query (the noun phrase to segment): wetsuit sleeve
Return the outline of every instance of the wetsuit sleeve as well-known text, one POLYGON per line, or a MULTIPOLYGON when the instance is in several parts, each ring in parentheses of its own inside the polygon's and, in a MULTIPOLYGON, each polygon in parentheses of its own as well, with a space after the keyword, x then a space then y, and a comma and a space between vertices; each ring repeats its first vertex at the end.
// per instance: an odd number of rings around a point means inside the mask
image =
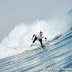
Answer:
POLYGON ((34 33, 33 38, 35 35, 34 33))
POLYGON ((47 40, 47 38, 43 36, 43 38, 47 40))
POLYGON ((46 36, 45 39, 47 40, 46 36))

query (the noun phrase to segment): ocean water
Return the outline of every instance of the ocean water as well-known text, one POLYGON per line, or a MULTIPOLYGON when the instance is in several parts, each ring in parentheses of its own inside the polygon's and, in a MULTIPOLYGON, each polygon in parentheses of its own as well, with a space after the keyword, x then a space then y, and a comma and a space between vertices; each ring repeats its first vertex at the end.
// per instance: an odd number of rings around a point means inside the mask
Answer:
POLYGON ((0 72, 72 72, 72 69, 71 70, 67 70, 70 68, 72 68, 72 10, 71 9, 68 13, 61 17, 60 18, 46 21, 45 20, 39 21, 34 22, 36 23, 30 24, 31 25, 25 24, 23 23, 19 24, 12 29, 8 36, 4 38, 2 42, 0 44, 0 72), (44 43, 46 47, 44 50, 41 48, 40 47, 40 43, 38 41, 34 44, 34 48, 37 48, 33 50, 28 52, 23 51, 11 50, 10 50, 6 47, 11 47, 20 46, 26 49, 29 48, 32 42, 31 39, 32 35, 36 33, 40 33, 38 32, 43 31, 43 35, 47 37, 48 41, 47 43, 44 43), (67 67, 68 69, 66 69, 67 67))
POLYGON ((46 48, 43 50, 43 48, 39 48, 41 47, 35 49, 28 52, 23 52, 19 54, 12 56, 6 58, 0 59, 0 72, 72 72, 72 29, 70 30, 69 30, 64 33, 60 36, 56 37, 55 39, 50 42, 45 43, 46 48))

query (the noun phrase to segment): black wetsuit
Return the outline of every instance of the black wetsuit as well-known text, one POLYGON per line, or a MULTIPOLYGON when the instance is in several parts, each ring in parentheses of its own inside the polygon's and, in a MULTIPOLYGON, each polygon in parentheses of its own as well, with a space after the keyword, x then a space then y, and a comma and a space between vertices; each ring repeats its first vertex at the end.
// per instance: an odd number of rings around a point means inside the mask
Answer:
MULTIPOLYGON (((34 34, 35 37, 33 41, 33 43, 37 40, 39 40, 41 44, 41 46, 43 46, 42 42, 42 38, 40 39, 38 39, 34 34)), ((47 39, 46 36, 45 39, 47 39)))

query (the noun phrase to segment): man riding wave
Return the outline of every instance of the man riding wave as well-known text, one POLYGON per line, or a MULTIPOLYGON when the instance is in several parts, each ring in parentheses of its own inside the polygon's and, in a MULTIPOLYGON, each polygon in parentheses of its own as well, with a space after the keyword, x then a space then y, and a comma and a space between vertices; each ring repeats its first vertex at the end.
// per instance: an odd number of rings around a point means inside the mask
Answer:
MULTIPOLYGON (((43 33, 44 32, 40 31, 39 35, 35 34, 32 36, 33 43, 37 40, 39 40, 40 43, 43 48, 42 38, 45 38, 45 41, 47 41, 47 38, 45 37, 43 37, 43 33), (34 37, 34 41, 33 39, 34 37)), ((31 46, 32 48, 32 45, 31 46)))

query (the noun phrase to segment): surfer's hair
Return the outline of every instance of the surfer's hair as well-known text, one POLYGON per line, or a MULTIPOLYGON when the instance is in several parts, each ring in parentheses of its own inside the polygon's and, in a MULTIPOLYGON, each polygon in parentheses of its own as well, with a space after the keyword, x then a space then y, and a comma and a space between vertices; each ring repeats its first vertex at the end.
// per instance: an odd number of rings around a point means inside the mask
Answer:
POLYGON ((40 33, 43 33, 41 30, 40 33))

